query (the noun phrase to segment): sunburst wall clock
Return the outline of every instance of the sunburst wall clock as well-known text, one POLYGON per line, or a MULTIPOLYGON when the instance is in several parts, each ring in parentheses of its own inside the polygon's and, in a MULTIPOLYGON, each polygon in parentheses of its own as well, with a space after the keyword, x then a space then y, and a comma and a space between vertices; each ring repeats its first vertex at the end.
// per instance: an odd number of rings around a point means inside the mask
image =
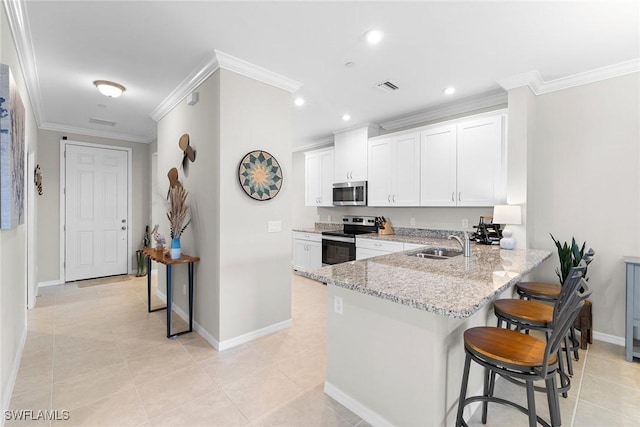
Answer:
POLYGON ((239 181, 243 189, 247 195, 256 200, 262 201, 274 198, 280 190, 283 180, 282 170, 278 162, 270 153, 260 150, 255 150, 245 155, 240 163, 238 173, 239 181))

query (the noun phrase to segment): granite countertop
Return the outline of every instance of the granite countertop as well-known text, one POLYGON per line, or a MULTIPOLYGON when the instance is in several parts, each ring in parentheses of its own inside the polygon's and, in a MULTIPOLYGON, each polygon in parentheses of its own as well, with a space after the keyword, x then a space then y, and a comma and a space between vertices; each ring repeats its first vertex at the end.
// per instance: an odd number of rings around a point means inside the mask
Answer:
MULTIPOLYGON (((531 249, 501 250, 498 246, 487 246, 472 243, 472 257, 466 258, 462 255, 443 260, 428 259, 411 256, 421 250, 417 249, 324 267, 301 274, 315 280, 349 289, 436 314, 457 318, 465 318, 470 316, 511 286, 518 282, 551 255, 551 251, 531 249)), ((432 246, 460 249, 456 241, 429 237, 432 246)), ((382 238, 398 241, 397 234, 382 238)), ((410 241, 415 244, 421 241, 410 241)))
POLYGON ((316 233, 320 234, 324 231, 341 231, 343 227, 343 223, 325 222, 316 222, 314 227, 304 228, 293 228, 292 230, 293 232, 316 233))

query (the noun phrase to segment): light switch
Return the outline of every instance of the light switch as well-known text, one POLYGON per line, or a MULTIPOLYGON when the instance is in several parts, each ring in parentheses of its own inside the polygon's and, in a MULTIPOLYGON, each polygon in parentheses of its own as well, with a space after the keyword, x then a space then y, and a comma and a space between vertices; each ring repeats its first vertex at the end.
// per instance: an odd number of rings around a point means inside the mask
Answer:
POLYGON ((268 232, 270 233, 281 232, 282 228, 282 224, 280 220, 276 220, 278 221, 268 221, 268 232))

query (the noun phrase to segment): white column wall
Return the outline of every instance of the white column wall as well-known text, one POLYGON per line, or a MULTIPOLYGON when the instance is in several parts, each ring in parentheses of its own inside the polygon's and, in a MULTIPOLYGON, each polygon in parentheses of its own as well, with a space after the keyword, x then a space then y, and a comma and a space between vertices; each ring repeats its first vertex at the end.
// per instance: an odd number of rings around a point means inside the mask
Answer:
MULTIPOLYGON (((530 159, 528 202, 529 247, 557 251, 548 233, 569 243, 573 235, 580 245, 584 241, 596 251, 596 258, 588 269, 589 284, 592 288, 594 334, 599 338, 621 343, 624 335, 625 279, 623 255, 640 256, 640 96, 640 72, 537 96, 536 101, 535 137, 530 150, 530 159)), ((554 270, 560 264, 554 255, 535 272, 536 279, 558 282, 554 270)))

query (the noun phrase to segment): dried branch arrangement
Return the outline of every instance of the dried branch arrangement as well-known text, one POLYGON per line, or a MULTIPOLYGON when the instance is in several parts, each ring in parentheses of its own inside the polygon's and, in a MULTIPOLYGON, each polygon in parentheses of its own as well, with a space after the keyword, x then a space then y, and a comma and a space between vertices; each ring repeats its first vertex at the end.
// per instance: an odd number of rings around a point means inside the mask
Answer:
POLYGON ((169 221, 171 238, 180 238, 182 233, 190 223, 191 219, 187 219, 189 208, 186 202, 186 200, 188 193, 180 183, 170 187, 168 196, 169 206, 169 212, 167 212, 167 217, 169 221))

